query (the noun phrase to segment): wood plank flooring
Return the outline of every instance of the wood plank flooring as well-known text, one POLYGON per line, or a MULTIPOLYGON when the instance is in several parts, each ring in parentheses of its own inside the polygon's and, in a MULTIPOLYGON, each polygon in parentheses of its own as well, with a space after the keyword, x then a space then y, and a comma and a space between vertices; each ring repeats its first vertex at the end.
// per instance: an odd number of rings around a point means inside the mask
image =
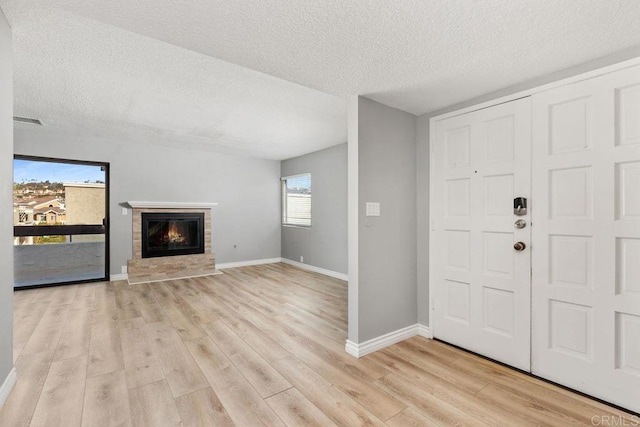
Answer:
POLYGON ((347 283, 280 263, 225 270, 223 275, 129 286, 125 281, 19 291, 14 294, 14 346, 18 382, 0 413, 0 426, 205 426, 314 425, 318 426, 525 425, 638 425, 640 420, 632 415, 436 341, 415 337, 357 360, 344 352, 347 322, 347 283))

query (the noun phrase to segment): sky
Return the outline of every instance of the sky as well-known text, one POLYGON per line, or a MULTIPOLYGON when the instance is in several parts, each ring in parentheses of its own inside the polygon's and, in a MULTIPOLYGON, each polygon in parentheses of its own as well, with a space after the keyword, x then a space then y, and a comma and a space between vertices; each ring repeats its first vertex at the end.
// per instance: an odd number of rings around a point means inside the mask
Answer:
POLYGON ((60 163, 26 160, 14 159, 14 183, 20 183, 35 180, 36 182, 49 180, 51 182, 78 182, 82 183, 86 181, 93 182, 100 181, 105 182, 105 172, 101 171, 99 166, 81 165, 65 163, 60 163))
POLYGON ((304 175, 289 177, 286 180, 287 186, 288 188, 311 189, 311 177, 309 173, 304 175))

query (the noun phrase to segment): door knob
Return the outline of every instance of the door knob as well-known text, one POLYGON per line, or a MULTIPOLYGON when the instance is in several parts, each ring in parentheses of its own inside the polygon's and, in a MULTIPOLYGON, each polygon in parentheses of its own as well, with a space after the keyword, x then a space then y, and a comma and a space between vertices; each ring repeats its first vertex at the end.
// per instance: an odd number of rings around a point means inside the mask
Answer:
POLYGON ((526 248, 526 244, 523 242, 516 242, 514 245, 514 249, 517 251, 521 251, 525 249, 526 248))
POLYGON ((519 220, 515 221, 514 226, 519 229, 522 229, 526 227, 526 221, 522 219, 517 219, 519 220))

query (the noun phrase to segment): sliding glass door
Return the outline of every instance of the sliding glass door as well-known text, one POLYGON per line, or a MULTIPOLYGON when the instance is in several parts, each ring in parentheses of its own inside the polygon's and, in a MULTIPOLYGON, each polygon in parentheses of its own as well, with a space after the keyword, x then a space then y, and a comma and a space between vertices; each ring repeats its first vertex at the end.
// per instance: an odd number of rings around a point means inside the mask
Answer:
POLYGON ((20 288, 55 285, 88 281, 109 280, 109 235, 108 231, 109 163, 104 163, 23 156, 16 155, 14 159, 14 202, 13 207, 14 229, 14 288, 20 288))

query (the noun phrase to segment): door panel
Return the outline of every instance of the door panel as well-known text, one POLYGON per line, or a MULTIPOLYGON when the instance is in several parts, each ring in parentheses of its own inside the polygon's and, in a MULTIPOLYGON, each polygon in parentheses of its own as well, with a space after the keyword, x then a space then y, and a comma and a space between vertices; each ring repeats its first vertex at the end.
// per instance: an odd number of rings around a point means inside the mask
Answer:
POLYGON ((530 99, 523 99, 437 122, 434 129, 433 162, 433 202, 434 223, 432 241, 442 248, 433 255, 434 280, 434 313, 433 330, 436 337, 522 369, 530 370, 530 283, 529 226, 521 229, 514 228, 514 221, 521 218, 527 220, 528 216, 515 216, 513 210, 513 200, 515 196, 530 197, 530 99), (514 242, 523 241, 528 247, 520 252, 514 250, 514 242))
POLYGON ((532 99, 533 156, 532 199, 534 203, 532 237, 533 282, 532 287, 532 372, 541 376, 636 411, 640 411, 640 266, 640 68, 636 67, 537 94, 532 99))

